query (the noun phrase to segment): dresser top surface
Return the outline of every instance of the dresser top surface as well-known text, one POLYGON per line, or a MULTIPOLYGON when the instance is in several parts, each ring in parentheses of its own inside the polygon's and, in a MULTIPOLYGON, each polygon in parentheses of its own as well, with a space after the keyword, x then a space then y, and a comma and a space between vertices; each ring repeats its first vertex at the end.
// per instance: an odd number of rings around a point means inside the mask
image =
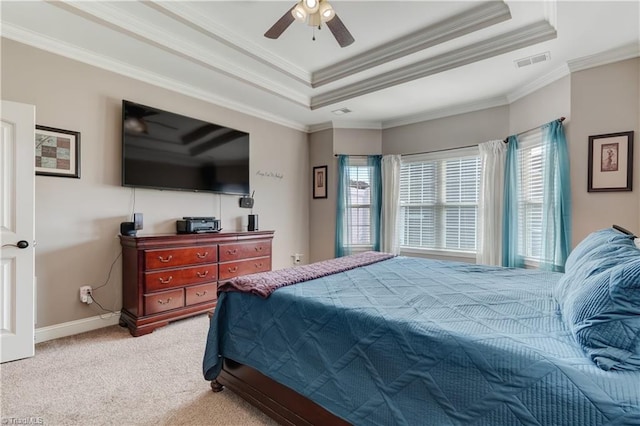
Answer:
POLYGON ((182 246, 227 243, 261 239, 272 239, 274 235, 274 231, 250 231, 248 232, 225 232, 207 233, 185 234, 156 234, 135 236, 128 236, 120 235, 121 244, 124 246, 138 248, 151 248, 154 246, 182 246))

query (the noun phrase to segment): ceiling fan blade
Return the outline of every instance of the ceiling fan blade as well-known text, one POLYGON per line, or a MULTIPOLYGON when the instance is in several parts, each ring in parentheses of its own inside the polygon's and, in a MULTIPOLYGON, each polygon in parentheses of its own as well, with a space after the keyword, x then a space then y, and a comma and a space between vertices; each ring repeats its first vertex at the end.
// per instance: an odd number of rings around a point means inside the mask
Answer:
POLYGON ((265 32, 264 36, 271 39, 277 39, 291 24, 295 20, 291 12, 295 6, 295 4, 266 32, 265 32))
POLYGON ((326 24, 330 30, 341 47, 345 47, 348 46, 354 42, 354 38, 353 37, 344 24, 336 14, 330 21, 326 22, 326 24))

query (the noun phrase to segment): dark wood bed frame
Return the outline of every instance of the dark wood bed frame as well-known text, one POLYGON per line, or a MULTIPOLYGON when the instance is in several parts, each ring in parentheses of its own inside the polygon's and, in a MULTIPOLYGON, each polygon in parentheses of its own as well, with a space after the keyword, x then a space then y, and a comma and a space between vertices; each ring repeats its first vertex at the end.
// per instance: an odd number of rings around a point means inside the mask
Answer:
POLYGON ((211 382, 211 387, 214 392, 222 391, 226 387, 250 403, 275 420, 284 425, 349 425, 349 423, 331 413, 319 405, 289 388, 269 378, 253 368, 226 358, 223 361, 223 367, 216 380, 211 382))

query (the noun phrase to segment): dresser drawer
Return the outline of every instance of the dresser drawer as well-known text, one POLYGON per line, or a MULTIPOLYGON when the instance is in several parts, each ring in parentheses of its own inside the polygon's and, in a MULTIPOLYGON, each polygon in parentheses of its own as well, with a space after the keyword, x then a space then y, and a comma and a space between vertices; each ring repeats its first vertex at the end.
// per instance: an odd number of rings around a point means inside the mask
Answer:
POLYGON ((206 302, 212 301, 217 299, 217 283, 209 283, 200 285, 192 286, 185 288, 186 296, 186 305, 193 305, 206 302))
POLYGON ((181 288, 173 290, 144 295, 145 315, 149 315, 174 309, 184 307, 184 289, 181 288))
POLYGON ((144 273, 145 289, 146 292, 150 292, 162 290, 194 284, 217 281, 218 264, 209 264, 200 266, 181 268, 183 269, 172 269, 144 273))
POLYGON ((269 256, 271 253, 271 240, 261 240, 259 241, 243 243, 223 244, 219 246, 220 253, 219 254, 219 258, 221 262, 245 259, 254 257, 269 256))
POLYGON ((219 280, 229 279, 237 276, 250 274, 259 272, 270 271, 271 269, 271 257, 262 257, 253 259, 232 262, 220 263, 219 266, 219 280))
POLYGON ((186 248, 182 248, 159 250, 145 250, 144 254, 145 258, 145 269, 148 270, 164 268, 169 268, 186 265, 192 265, 215 262, 217 261, 217 246, 202 246, 186 248))

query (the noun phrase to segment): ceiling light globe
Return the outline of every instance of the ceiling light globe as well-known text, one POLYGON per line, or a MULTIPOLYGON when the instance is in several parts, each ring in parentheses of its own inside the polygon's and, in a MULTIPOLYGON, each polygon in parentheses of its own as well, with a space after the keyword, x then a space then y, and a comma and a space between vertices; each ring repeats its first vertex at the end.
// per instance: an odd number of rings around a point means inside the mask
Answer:
POLYGON ((297 4, 291 12, 294 18, 299 21, 303 22, 307 19, 308 14, 304 7, 303 6, 302 2, 297 4))
POLYGON ((318 11, 319 7, 319 0, 302 0, 302 3, 304 7, 308 14, 312 14, 318 11))
POLYGON ((325 1, 320 4, 319 8, 319 12, 321 17, 322 22, 325 22, 329 21, 334 18, 335 14, 334 10, 329 2, 325 1))

